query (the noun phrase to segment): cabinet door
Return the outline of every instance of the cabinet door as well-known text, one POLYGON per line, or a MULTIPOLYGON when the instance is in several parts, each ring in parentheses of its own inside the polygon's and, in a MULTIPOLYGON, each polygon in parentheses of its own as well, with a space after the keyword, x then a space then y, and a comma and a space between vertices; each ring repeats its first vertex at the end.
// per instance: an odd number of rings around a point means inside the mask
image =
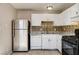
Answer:
POLYGON ((31 21, 31 25, 34 26, 41 26, 42 15, 38 14, 32 14, 31 21))
POLYGON ((42 36, 42 49, 49 49, 49 45, 48 38, 47 36, 42 36))
POLYGON ((61 53, 62 51, 62 36, 58 35, 60 36, 57 36, 57 48, 61 53))
POLYGON ((42 49, 56 49, 56 48, 57 40, 56 42, 57 38, 56 40, 56 35, 49 34, 47 35, 42 35, 42 49))
POLYGON ((37 48, 41 49, 41 36, 35 35, 37 36, 31 36, 31 50, 33 46, 33 50, 35 47, 35 49, 39 49, 37 48))
POLYGON ((57 40, 56 38, 58 37, 55 35, 50 35, 48 40, 49 44, 49 49, 58 49, 56 48, 57 40))
POLYGON ((59 51, 62 52, 62 36, 60 36, 59 39, 59 45, 60 43, 59 47, 59 51))

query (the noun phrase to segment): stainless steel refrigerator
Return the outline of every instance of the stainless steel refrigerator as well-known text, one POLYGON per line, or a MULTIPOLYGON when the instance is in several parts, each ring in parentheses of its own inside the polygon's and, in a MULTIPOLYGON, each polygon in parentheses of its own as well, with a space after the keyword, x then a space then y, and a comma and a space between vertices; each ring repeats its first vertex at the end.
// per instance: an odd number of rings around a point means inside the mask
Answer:
POLYGON ((12 39, 13 37, 13 51, 28 51, 28 47, 29 49, 28 44, 28 20, 24 20, 20 19, 21 20, 14 20, 12 23, 13 27, 12 25, 13 29, 12 28, 13 32, 13 34, 12 32, 13 36, 12 39))

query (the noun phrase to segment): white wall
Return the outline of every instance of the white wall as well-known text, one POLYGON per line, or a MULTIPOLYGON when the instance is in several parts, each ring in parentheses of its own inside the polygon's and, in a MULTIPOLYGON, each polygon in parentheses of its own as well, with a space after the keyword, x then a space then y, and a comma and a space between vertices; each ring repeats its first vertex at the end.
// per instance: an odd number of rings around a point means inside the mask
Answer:
POLYGON ((16 14, 16 10, 12 7, 14 6, 10 6, 12 5, 5 3, 6 4, 1 4, 0 2, 0 54, 10 54, 12 51, 12 44, 11 31, 11 22, 14 18, 15 19, 16 14))
POLYGON ((17 19, 26 19, 31 20, 31 11, 29 10, 17 10, 17 19))
POLYGON ((79 4, 76 4, 66 10, 60 14, 60 18, 62 19, 63 23, 63 25, 67 25, 72 24, 72 21, 79 21, 79 17, 75 18, 71 18, 73 17, 77 17, 75 16, 79 15, 79 4), (78 12, 78 14, 75 13, 78 12))

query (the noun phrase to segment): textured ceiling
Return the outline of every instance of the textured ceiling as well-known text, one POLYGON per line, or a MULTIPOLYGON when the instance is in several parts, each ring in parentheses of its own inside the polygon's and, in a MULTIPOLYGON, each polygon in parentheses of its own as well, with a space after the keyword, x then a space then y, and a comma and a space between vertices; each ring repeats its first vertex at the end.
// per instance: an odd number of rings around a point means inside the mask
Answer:
POLYGON ((73 5, 75 4, 73 3, 10 3, 17 9, 25 9, 34 11, 45 12, 56 13, 60 13, 66 9, 72 6, 73 5), (54 8, 50 11, 48 11, 46 7, 49 5, 52 5, 53 7, 54 8))

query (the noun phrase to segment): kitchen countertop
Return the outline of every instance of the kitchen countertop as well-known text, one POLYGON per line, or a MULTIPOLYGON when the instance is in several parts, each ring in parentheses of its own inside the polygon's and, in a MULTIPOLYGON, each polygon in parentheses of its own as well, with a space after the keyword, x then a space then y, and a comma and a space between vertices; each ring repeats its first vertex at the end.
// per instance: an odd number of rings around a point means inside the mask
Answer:
POLYGON ((34 35, 43 34, 57 34, 65 36, 75 35, 75 33, 68 32, 66 33, 55 33, 57 32, 50 33, 52 32, 48 33, 47 33, 39 31, 33 31, 35 32, 31 32, 30 35, 34 35))

